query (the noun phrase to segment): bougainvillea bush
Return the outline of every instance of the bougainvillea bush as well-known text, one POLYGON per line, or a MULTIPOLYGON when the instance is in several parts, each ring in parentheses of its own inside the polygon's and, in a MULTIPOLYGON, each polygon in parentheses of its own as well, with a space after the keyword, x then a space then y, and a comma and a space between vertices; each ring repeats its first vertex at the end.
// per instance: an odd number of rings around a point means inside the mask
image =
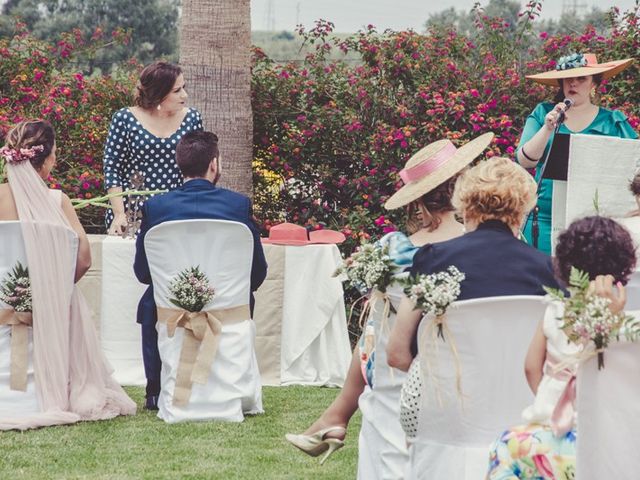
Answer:
MULTIPOLYGON (((51 122, 56 130, 57 142, 57 166, 48 181, 52 188, 60 188, 72 198, 92 198, 103 194, 102 159, 104 144, 111 116, 119 108, 130 103, 135 79, 135 65, 123 65, 115 75, 97 75, 87 78, 74 65, 75 54, 81 50, 86 54, 88 50, 94 50, 107 47, 114 42, 126 41, 126 35, 119 31, 107 37, 98 29, 91 38, 85 38, 78 30, 64 35, 54 44, 35 39, 18 24, 16 34, 11 38, 0 38, 0 137, 4 137, 9 128, 23 119, 43 118, 51 122)), ((78 212, 82 222, 89 231, 103 231, 104 211, 98 208, 88 207, 78 212)))
MULTIPOLYGON (((572 52, 593 52, 603 61, 637 56, 640 46, 637 8, 624 14, 611 11, 611 33, 604 38, 589 28, 582 34, 551 37, 532 28, 539 13, 541 2, 529 2, 515 29, 501 18, 489 18, 476 8, 476 34, 473 41, 453 30, 433 29, 422 35, 411 31, 378 33, 373 26, 347 39, 331 41, 332 23, 320 20, 312 31, 299 30, 305 41, 314 43, 318 49, 302 63, 277 64, 256 49, 254 55, 253 77, 254 149, 260 168, 254 170, 256 209, 266 228, 284 219, 315 228, 340 228, 350 239, 347 250, 364 238, 379 237, 386 232, 403 226, 402 212, 386 212, 382 204, 402 184, 397 174, 411 154, 428 143, 445 137, 460 145, 482 133, 492 130, 497 135, 486 156, 513 156, 525 118, 538 102, 552 99, 555 92, 523 78, 527 74, 554 68, 557 57, 572 52), (326 53, 336 48, 359 56, 360 61, 327 61, 326 53), (280 179, 278 189, 266 188, 274 176, 280 179)), ((640 104, 640 78, 636 65, 602 86, 602 104, 623 110, 635 128, 639 128, 640 104)))
MULTIPOLYGON (((551 36, 534 28, 542 1, 530 1, 515 26, 500 18, 488 18, 480 8, 475 9, 476 31, 472 39, 455 31, 435 28, 426 33, 377 31, 372 26, 347 38, 332 39, 332 23, 320 20, 312 31, 299 30, 302 39, 316 49, 301 63, 277 64, 255 48, 252 82, 252 100, 254 115, 254 210, 265 231, 274 223, 287 220, 314 228, 339 228, 350 238, 343 248, 350 253, 355 244, 403 226, 402 212, 386 212, 382 203, 401 185, 398 173, 410 155, 429 142, 446 137, 459 145, 488 130, 496 132, 496 138, 485 156, 512 155, 526 116, 540 100, 553 98, 553 91, 524 79, 524 75, 553 68, 558 57, 573 52, 595 52, 602 61, 638 56, 640 49, 638 6, 626 12, 611 11, 609 32, 600 36, 592 27, 579 34, 551 36), (344 61, 336 61, 332 51, 348 53, 344 61)), ((111 75, 84 76, 75 62, 76 56, 128 40, 124 31, 107 34, 98 29, 90 38, 77 31, 66 33, 55 44, 36 40, 18 24, 13 38, 0 38, 0 137, 19 119, 42 117, 52 122, 58 135, 58 166, 49 183, 74 198, 91 198, 104 193, 102 183, 102 152, 111 114, 130 103, 138 65, 122 65, 111 75)), ((602 105, 624 110, 634 128, 640 129, 640 75, 636 64, 601 87, 602 105)), ((101 209, 81 209, 80 218, 90 231, 103 231, 101 209)))

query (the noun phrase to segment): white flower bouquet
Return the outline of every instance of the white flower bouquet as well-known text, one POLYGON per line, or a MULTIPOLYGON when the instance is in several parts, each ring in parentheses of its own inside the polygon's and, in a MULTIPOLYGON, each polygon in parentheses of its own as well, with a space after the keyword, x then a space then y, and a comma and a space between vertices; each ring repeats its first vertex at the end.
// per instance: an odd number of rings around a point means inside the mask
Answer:
MULTIPOLYGON (((405 295, 414 303, 415 307, 427 313, 431 313, 437 317, 442 317, 446 312, 448 308, 460 295, 460 284, 465 278, 465 274, 461 272, 454 266, 449 266, 446 271, 430 274, 425 274, 409 278, 405 281, 404 290, 405 295)), ((442 328, 442 323, 438 321, 438 336, 444 339, 442 328)))
POLYGON ((169 291, 172 296, 170 302, 180 308, 190 312, 201 312, 205 305, 209 303, 214 296, 214 288, 210 286, 207 276, 197 266, 187 268, 178 274, 171 282, 169 287, 169 291))
POLYGON ((640 333, 640 325, 634 317, 626 315, 622 312, 614 314, 609 307, 611 300, 597 295, 588 288, 590 283, 588 274, 572 267, 568 289, 570 296, 566 298, 562 291, 545 287, 546 291, 556 300, 564 303, 564 312, 561 327, 571 342, 580 345, 588 346, 591 342, 595 347, 598 358, 598 369, 604 368, 604 351, 609 345, 612 339, 619 339, 622 334, 630 341, 635 341, 640 333))
POLYGON ((17 312, 32 312, 32 295, 28 268, 23 266, 18 260, 10 273, 9 272, 0 285, 0 300, 10 306, 17 312))
POLYGON ((347 282, 363 294, 375 288, 384 293, 386 289, 393 281, 394 265, 389 253, 388 246, 381 246, 378 244, 362 244, 349 258, 345 259, 335 272, 333 276, 345 275, 347 282))

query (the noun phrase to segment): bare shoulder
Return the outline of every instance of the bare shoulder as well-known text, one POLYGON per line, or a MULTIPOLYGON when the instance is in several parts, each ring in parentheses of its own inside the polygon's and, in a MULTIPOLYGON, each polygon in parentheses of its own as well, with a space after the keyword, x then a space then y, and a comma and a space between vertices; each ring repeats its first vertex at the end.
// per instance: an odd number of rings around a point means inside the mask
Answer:
POLYGON ((0 201, 6 201, 13 198, 13 195, 10 187, 8 183, 4 183, 0 184, 0 201))
POLYGON ((15 203, 12 192, 8 184, 4 183, 5 184, 0 184, 0 220, 17 220, 17 211, 15 203))

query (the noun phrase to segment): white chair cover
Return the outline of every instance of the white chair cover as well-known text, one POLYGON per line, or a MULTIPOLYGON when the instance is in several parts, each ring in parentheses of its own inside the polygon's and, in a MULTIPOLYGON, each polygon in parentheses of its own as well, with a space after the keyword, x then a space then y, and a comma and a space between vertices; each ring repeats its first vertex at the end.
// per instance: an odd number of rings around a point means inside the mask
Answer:
POLYGON ((625 306, 627 310, 640 310, 640 270, 636 270, 631 276, 626 287, 627 297, 627 301, 625 306))
POLYGON ((450 308, 446 316, 446 324, 454 341, 446 342, 431 335, 432 330, 423 334, 433 320, 432 316, 424 317, 419 329, 419 357, 427 356, 431 363, 431 376, 426 376, 423 368, 421 401, 417 436, 409 448, 410 458, 407 479, 437 479, 482 480, 487 474, 489 445, 507 426, 521 424, 521 411, 534 400, 524 374, 524 362, 527 350, 538 323, 543 317, 546 306, 542 297, 528 296, 509 296, 460 301, 450 308), (456 367, 451 348, 454 344, 458 354, 461 376, 462 403, 456 388, 456 367))
MULTIPOLYGON (((396 314, 392 312, 386 321, 382 322, 384 305, 379 301, 374 304, 371 314, 375 333, 375 348, 373 389, 367 385, 359 399, 359 405, 362 415, 362 421, 359 439, 358 480, 400 480, 404 478, 404 473, 409 458, 405 435, 400 423, 400 392, 407 373, 390 367, 387 363, 386 349, 389 338, 389 333, 395 322, 396 314)), ((387 289, 387 295, 393 307, 397 311, 403 292, 401 287, 394 286, 387 289)))
MULTIPOLYGON (((182 220, 162 223, 150 229, 145 238, 145 246, 154 288, 154 296, 157 307, 176 308, 169 300, 169 285, 172 279, 185 268, 197 266, 206 274, 215 292, 214 298, 203 310, 224 309, 248 304, 250 296, 250 278, 253 250, 253 238, 248 228, 241 223, 219 220, 182 220)), ((207 384, 193 384, 189 405, 185 407, 175 407, 172 402, 177 370, 184 333, 184 328, 177 328, 174 337, 168 338, 166 325, 158 323, 158 347, 162 362, 161 385, 158 416, 169 423, 191 420, 204 420, 215 419, 241 422, 244 418, 243 413, 252 414, 262 413, 261 382, 255 352, 255 327, 251 318, 243 321, 223 326, 218 349, 207 384)))
MULTIPOLYGON (((40 408, 36 393, 35 386, 33 364, 33 330, 29 327, 27 390, 23 392, 10 389, 11 326, 0 325, 0 418, 11 417, 25 417, 40 412, 40 408)), ((2 282, 18 261, 24 266, 28 267, 20 221, 0 221, 0 243, 2 247, 0 251, 0 282, 2 282)), ((78 242, 77 236, 71 231, 65 228, 73 239, 72 244, 73 253, 72 258, 76 258, 78 242)), ((0 300, 0 308, 10 308, 0 300)))
POLYGON ((604 359, 605 369, 598 370, 596 357, 592 358, 581 365, 577 375, 577 415, 578 419, 577 432, 576 459, 577 464, 576 479, 583 480, 624 479, 635 479, 640 471, 640 459, 634 439, 640 428, 640 378, 637 373, 640 362, 640 343, 614 342, 605 351, 604 359))

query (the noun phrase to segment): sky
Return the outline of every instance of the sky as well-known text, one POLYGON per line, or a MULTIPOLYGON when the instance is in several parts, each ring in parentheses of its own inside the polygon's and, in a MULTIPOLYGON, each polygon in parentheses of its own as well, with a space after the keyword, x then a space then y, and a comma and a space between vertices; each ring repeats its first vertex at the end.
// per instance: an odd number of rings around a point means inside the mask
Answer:
MULTIPOLYGON (((313 25, 314 20, 322 18, 335 22, 337 32, 354 32, 368 24, 374 24, 380 31, 388 28, 399 30, 409 28, 421 31, 424 23, 430 14, 452 7, 461 10, 470 10, 475 2, 471 0, 251 0, 252 30, 268 30, 271 24, 274 30, 293 30, 298 22, 308 27, 313 25), (271 5, 271 14, 269 14, 269 5, 271 5)), ((555 18, 560 16, 564 5, 582 4, 588 11, 595 6, 604 10, 616 5, 624 10, 634 5, 634 0, 544 0, 542 18, 555 18)), ((527 2, 522 0, 523 5, 527 2)), ((483 4, 489 3, 485 0, 483 4)))

